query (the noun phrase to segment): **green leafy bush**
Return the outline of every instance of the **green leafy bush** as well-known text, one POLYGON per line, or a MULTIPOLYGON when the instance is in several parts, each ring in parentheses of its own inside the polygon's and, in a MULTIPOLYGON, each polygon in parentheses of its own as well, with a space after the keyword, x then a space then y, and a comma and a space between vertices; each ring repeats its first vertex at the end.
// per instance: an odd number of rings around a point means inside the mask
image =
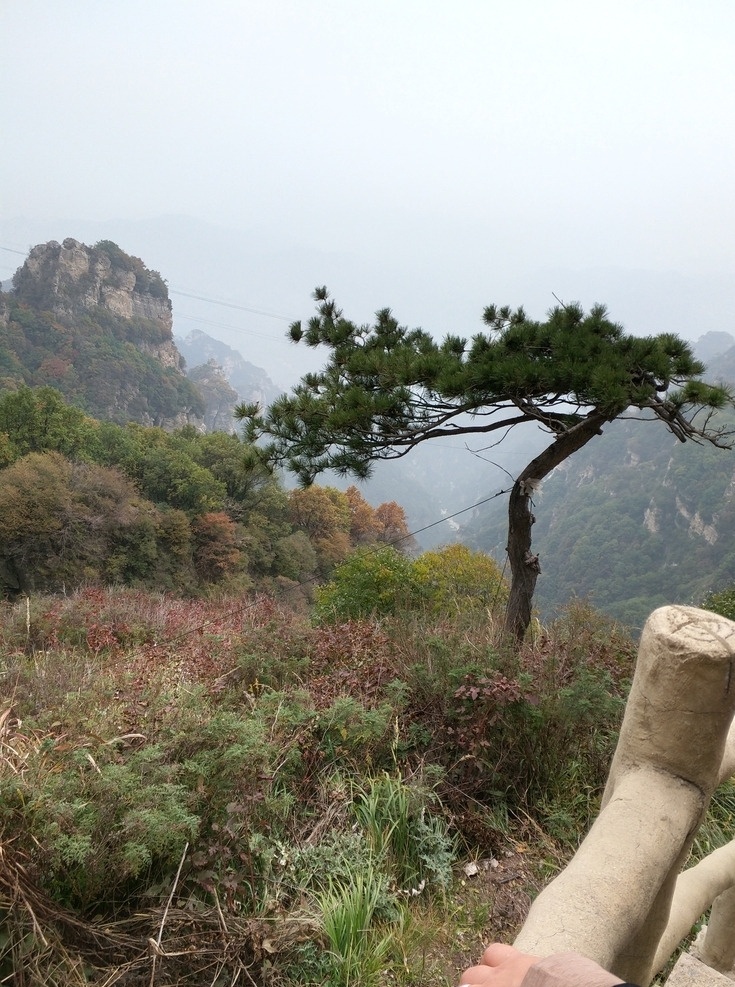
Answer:
POLYGON ((730 620, 735 620, 735 585, 732 585, 722 590, 708 594, 702 604, 703 608, 710 610, 730 620))
POLYGON ((356 552, 337 569, 330 583, 316 591, 314 613, 317 623, 341 622, 371 616, 383 616, 394 615, 402 608, 410 607, 415 591, 410 560, 393 548, 387 547, 376 550, 363 550, 356 552))
POLYGON ((367 617, 383 617, 416 612, 457 615, 473 610, 490 611, 502 610, 508 594, 508 588, 497 564, 490 556, 459 545, 451 545, 434 551, 426 552, 413 561, 392 547, 357 551, 338 567, 329 583, 316 591, 315 617, 319 623, 340 622, 367 617))
POLYGON ((335 762, 350 763, 357 762, 374 766, 390 763, 394 738, 395 710, 391 704, 383 703, 371 709, 350 696, 337 696, 331 705, 320 713, 315 730, 321 738, 321 748, 329 759, 335 762))
POLYGON ((23 774, 0 777, 0 800, 5 828, 21 815, 36 846, 35 863, 44 873, 44 883, 62 904, 82 911, 126 900, 176 868, 186 844, 196 838, 201 819, 191 811, 188 790, 176 780, 177 771, 165 764, 161 748, 155 745, 143 748, 122 761, 113 746, 88 744, 76 746, 50 740, 37 747, 23 774))
POLYGON ((489 610, 495 613, 502 613, 508 597, 508 587, 496 562, 491 556, 459 544, 452 544, 436 550, 425 552, 412 562, 413 576, 419 592, 432 612, 453 614, 475 609, 489 610))

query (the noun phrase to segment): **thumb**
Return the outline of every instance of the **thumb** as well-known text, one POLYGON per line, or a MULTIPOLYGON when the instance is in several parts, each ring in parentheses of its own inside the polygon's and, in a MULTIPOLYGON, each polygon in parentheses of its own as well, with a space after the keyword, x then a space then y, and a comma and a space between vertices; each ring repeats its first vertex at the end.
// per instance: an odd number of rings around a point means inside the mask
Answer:
POLYGON ((501 943, 494 943, 487 947, 483 954, 481 962, 490 967, 496 967, 513 958, 519 957, 519 952, 512 946, 501 943))

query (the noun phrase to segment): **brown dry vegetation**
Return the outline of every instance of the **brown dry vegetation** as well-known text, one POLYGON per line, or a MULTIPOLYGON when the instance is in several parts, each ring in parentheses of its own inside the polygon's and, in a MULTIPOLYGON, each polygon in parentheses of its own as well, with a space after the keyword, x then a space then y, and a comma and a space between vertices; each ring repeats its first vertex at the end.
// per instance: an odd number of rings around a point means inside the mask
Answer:
POLYGON ((265 596, 191 601, 140 591, 87 589, 71 595, 6 604, 0 613, 3 700, 0 733, 0 896, 5 915, 0 933, 1 969, 6 981, 21 984, 368 984, 389 976, 397 984, 447 985, 489 938, 512 936, 539 885, 571 851, 597 805, 632 666, 632 642, 583 605, 576 605, 518 654, 503 650, 487 612, 400 616, 317 627, 265 596), (350 897, 358 884, 371 910, 358 940, 344 927, 360 903, 350 897), (462 869, 477 860, 474 875, 462 869))

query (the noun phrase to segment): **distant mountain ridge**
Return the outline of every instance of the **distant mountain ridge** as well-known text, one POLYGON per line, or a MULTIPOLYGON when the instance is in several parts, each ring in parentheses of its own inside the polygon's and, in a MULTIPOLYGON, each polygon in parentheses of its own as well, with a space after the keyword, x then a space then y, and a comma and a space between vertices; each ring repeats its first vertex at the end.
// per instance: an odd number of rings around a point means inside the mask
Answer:
POLYGON ((174 337, 178 349, 186 361, 189 379, 193 381, 199 389, 205 401, 205 423, 207 430, 221 430, 235 432, 237 428, 233 415, 235 406, 241 401, 256 402, 264 407, 271 403, 280 395, 281 391, 264 370, 247 361, 238 351, 200 330, 194 330, 185 337, 174 337))
POLYGON ((710 373, 717 370, 716 362, 735 347, 735 338, 731 333, 723 331, 710 331, 701 336, 693 345, 695 356, 706 364, 710 373))

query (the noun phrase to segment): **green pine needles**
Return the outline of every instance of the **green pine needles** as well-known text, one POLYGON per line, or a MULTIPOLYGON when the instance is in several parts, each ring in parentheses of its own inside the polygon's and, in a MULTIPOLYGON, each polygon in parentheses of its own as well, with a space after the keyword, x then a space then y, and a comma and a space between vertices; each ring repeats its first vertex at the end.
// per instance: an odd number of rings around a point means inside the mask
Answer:
POLYGON ((438 343, 428 332, 401 326, 388 308, 377 312, 373 325, 359 325, 345 318, 324 286, 314 292, 318 312, 305 327, 296 322, 290 329, 291 340, 328 348, 329 357, 322 372, 306 374, 300 384, 262 413, 244 405, 236 411, 251 442, 260 441, 264 460, 287 467, 307 486, 325 469, 366 478, 376 460, 402 457, 423 441, 441 437, 506 436, 515 426, 532 422, 550 435, 550 444, 517 475, 509 503, 508 552, 512 577, 506 615, 506 631, 520 643, 530 623, 532 600, 540 565, 531 548, 531 481, 539 481, 601 432, 607 423, 631 413, 661 423, 681 441, 706 441, 720 447, 730 447, 730 430, 715 414, 734 400, 727 388, 700 379, 705 369, 686 342, 669 332, 640 338, 609 319, 604 305, 595 305, 587 313, 576 303, 554 307, 543 322, 529 319, 522 308, 488 306, 483 317, 488 330, 469 339, 453 334, 438 343))
POLYGON ((440 344, 424 330, 401 327, 388 308, 378 312, 373 326, 356 324, 344 318, 324 287, 315 291, 319 312, 304 329, 299 322, 290 327, 290 338, 313 347, 324 345, 332 352, 323 371, 306 375, 292 393, 279 398, 264 415, 245 405, 238 412, 254 436, 269 436, 268 458, 288 465, 307 483, 327 467, 358 475, 368 473, 375 459, 398 457, 423 440, 440 436, 489 433, 531 420, 559 435, 595 410, 613 419, 630 408, 649 411, 682 437, 725 438, 716 430, 699 428, 687 415, 695 409, 718 409, 732 399, 726 388, 699 380, 705 366, 693 357, 690 346, 671 332, 642 338, 631 335, 609 319, 604 305, 595 305, 587 315, 577 303, 554 308, 544 323, 528 319, 522 309, 488 307, 483 318, 491 331, 467 339, 450 335, 440 344))

